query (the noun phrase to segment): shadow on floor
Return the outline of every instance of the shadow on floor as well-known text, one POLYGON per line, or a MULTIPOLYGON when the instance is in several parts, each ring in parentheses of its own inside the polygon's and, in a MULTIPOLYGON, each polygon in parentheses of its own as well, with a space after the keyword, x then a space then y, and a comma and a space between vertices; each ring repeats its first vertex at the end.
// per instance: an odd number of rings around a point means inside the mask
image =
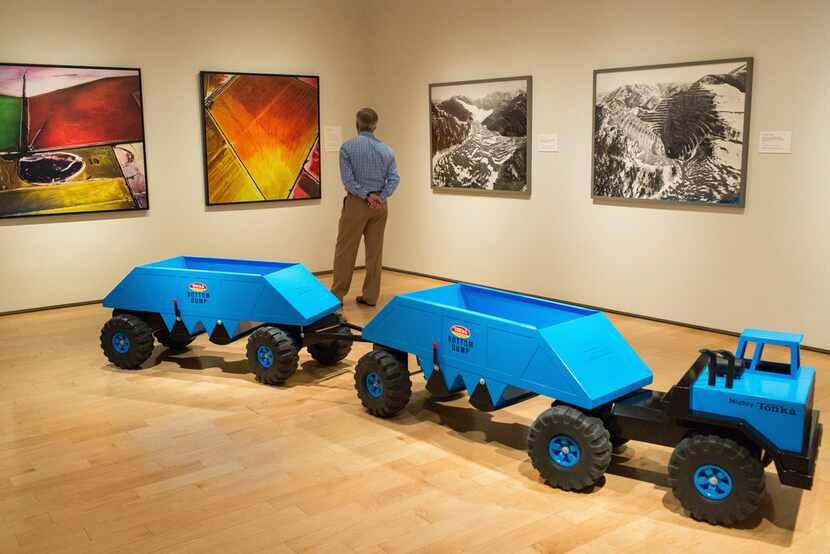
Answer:
MULTIPOLYGON (((427 391, 421 390, 413 393, 409 406, 400 416, 387 420, 375 420, 386 426, 402 429, 426 422, 435 423, 450 430, 449 434, 465 441, 493 445, 514 459, 523 459, 519 471, 529 479, 539 483, 539 477, 526 456, 528 425, 524 423, 496 421, 491 413, 479 411, 468 405, 452 405, 464 397, 464 393, 440 400, 433 399, 427 391)), ((738 533, 752 539, 779 546, 790 546, 800 506, 802 491, 781 485, 774 474, 769 474, 766 481, 769 494, 765 496, 761 508, 748 519, 731 528, 712 526, 691 519, 684 515, 684 524, 691 527, 705 525, 707 530, 732 534, 738 533), (759 529, 770 525, 782 531, 777 533, 759 529)), ((684 511, 669 488, 665 466, 647 458, 634 458, 630 446, 613 456, 606 473, 651 484, 664 491, 663 505, 670 512, 680 514, 684 511)), ((247 359, 227 361, 224 357, 207 353, 203 347, 195 346, 183 352, 159 347, 145 368, 157 367, 163 362, 171 362, 186 370, 220 369, 223 374, 251 379, 249 365, 247 359)), ((279 388, 290 388, 296 386, 327 386, 326 381, 351 372, 350 364, 341 362, 334 366, 324 366, 310 359, 303 363, 300 371, 279 388)), ((596 486, 583 492, 590 492, 601 489, 606 483, 604 476, 596 486)), ((443 448, 452 448, 452 441, 440 441, 443 448)))
MULTIPOLYGON (((175 350, 160 346, 156 348, 150 359, 137 371, 155 368, 166 362, 174 363, 182 369, 192 371, 198 371, 216 368, 229 377, 237 378, 242 377, 246 380, 255 379, 254 374, 247 359, 235 360, 227 360, 222 356, 208 353, 204 346, 194 345, 185 350, 175 350)), ((326 386, 324 382, 341 375, 351 372, 350 365, 344 361, 332 366, 325 366, 313 360, 309 360, 302 363, 297 372, 286 382, 274 388, 291 388, 295 386, 326 386)), ((123 371, 111 365, 108 365, 109 370, 123 371)))
POLYGON ((634 448, 630 445, 625 445, 616 452, 613 453, 611 463, 607 470, 607 473, 622 477, 650 483, 658 488, 670 491, 667 472, 667 468, 663 465, 651 460, 645 458, 633 459, 634 455, 634 448))
MULTIPOLYGON (((415 417, 417 422, 428 421, 436 422, 453 430, 455 434, 467 439, 482 443, 494 443, 515 450, 526 450, 528 427, 517 423, 506 423, 494 421, 491 413, 479 411, 473 408, 454 406, 431 400, 425 392, 422 404, 423 409, 408 413, 415 417)), ((421 395, 415 394, 413 399, 421 395)))
MULTIPOLYGON (((635 447, 627 445, 613 455, 607 474, 649 483, 664 491, 663 504, 670 512, 681 514, 690 526, 707 525, 708 531, 720 531, 730 534, 739 533, 755 540, 780 546, 791 544, 802 494, 802 490, 782 485, 773 472, 768 472, 766 483, 769 494, 765 496, 760 509, 748 519, 730 528, 715 526, 693 520, 686 515, 670 489, 666 466, 649 458, 635 457, 635 447), (783 531, 777 533, 757 532, 761 527, 771 526, 783 531)), ((448 428, 452 435, 471 442, 494 445, 526 457, 528 424, 495 421, 491 413, 482 412, 471 407, 452 405, 433 400, 425 390, 414 393, 410 405, 401 417, 385 420, 383 424, 403 428, 426 422, 436 423, 448 428)), ((528 459, 519 469, 522 474, 538 482, 540 478, 528 459)), ((601 489, 606 483, 604 476, 593 488, 581 492, 591 492, 601 489)), ((463 396, 459 395, 447 400, 451 402, 463 396)), ((446 447, 447 443, 442 441, 441 446, 446 447)))

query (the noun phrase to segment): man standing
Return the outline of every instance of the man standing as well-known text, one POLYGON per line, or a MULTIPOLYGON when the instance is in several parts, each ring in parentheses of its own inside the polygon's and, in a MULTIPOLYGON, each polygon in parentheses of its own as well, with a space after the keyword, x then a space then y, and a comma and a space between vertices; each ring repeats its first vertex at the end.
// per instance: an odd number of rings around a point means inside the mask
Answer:
POLYGON ((380 291, 383 240, 388 211, 387 200, 395 190, 400 180, 393 150, 374 136, 378 120, 378 114, 371 108, 363 108, 357 112, 356 121, 358 136, 344 143, 340 150, 340 165, 341 177, 347 193, 343 202, 335 253, 332 292, 342 300, 349 290, 361 237, 364 237, 366 253, 366 273, 362 294, 357 299, 358 303, 373 306, 377 303, 380 291))

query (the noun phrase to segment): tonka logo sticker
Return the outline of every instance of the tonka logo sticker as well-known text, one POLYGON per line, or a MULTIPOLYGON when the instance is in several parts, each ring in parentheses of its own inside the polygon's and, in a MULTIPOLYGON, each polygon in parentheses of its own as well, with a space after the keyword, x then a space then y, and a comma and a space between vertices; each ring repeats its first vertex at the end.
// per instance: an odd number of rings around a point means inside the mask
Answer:
POLYGON ((779 405, 764 403, 766 402, 759 402, 758 405, 759 409, 763 411, 793 416, 796 415, 796 411, 794 409, 779 405))
POLYGON ((207 292, 208 288, 206 284, 201 282, 193 282, 188 285, 189 290, 193 292, 200 293, 207 292))
POLYGON ((765 402, 757 402, 741 399, 737 399, 733 397, 729 397, 728 402, 744 408, 754 408, 756 407, 761 411, 792 416, 797 415, 795 409, 782 405, 772 404, 765 402))
POLYGON ((471 333, 469 329, 464 326, 460 325, 454 325, 450 328, 450 332, 456 337, 460 339, 466 340, 471 337, 471 333))

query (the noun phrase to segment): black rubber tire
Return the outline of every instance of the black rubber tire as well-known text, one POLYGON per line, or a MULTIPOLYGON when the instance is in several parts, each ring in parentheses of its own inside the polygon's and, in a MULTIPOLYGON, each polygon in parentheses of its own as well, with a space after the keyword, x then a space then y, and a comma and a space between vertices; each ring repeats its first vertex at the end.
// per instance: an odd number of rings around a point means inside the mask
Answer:
POLYGON ((285 331, 273 326, 267 326, 257 329, 247 340, 246 355, 251 368, 256 375, 257 380, 264 384, 271 385, 277 385, 283 383, 295 373, 298 367, 299 358, 297 349, 293 341, 285 331), (272 349, 273 361, 271 367, 264 367, 260 362, 258 356, 258 350, 262 345, 272 349))
POLYGON ((566 490, 583 490, 596 484, 602 477, 611 461, 612 448, 609 433, 601 419, 587 415, 576 408, 559 404, 547 410, 538 416, 531 427, 528 436, 528 452, 533 465, 548 485, 566 490), (551 439, 560 434, 566 435, 578 443, 580 450, 580 459, 573 467, 567 468, 556 463, 551 457, 548 450, 551 439))
POLYGON ((765 493, 764 473, 760 459, 748 448, 731 439, 710 435, 701 434, 688 437, 679 443, 671 456, 668 468, 669 482, 675 496, 686 511, 695 519, 728 526, 747 518, 758 509, 765 493), (715 464, 726 470, 732 478, 732 492, 724 500, 713 500, 705 497, 696 490, 693 479, 696 468, 706 464, 715 464))
POLYGON ((172 337, 167 329, 163 329, 156 331, 155 338, 160 344, 172 350, 177 350, 181 351, 186 350, 191 343, 195 340, 195 337, 191 337, 186 340, 184 340, 172 337))
POLYGON ((135 315, 124 314, 113 317, 103 326, 100 337, 102 349, 110 362, 122 369, 138 369, 152 354, 154 346, 153 331, 145 321, 135 315), (123 333, 130 342, 129 349, 123 353, 117 351, 113 344, 113 336, 118 332, 123 333))
POLYGON ((388 418, 397 414, 407 406, 411 396, 411 381, 409 373, 391 353, 383 350, 373 350, 360 358, 355 371, 355 387, 358 396, 365 408, 371 415, 382 418, 388 418), (383 388, 379 397, 375 397, 370 394, 366 382, 367 376, 372 372, 376 373, 382 382, 383 388))
MULTIPOLYGON (((335 365, 346 357, 350 352, 353 344, 352 340, 340 340, 338 339, 309 345, 307 349, 312 358, 321 364, 329 366, 335 365)), ((327 332, 351 337, 351 331, 348 327, 342 326, 333 329, 327 332)))

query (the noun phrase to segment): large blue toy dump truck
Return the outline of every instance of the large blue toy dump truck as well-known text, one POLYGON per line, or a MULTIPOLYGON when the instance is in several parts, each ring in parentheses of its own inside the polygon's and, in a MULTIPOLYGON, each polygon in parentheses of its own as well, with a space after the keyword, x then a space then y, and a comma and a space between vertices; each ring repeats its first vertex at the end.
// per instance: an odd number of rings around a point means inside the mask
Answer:
POLYGON ((815 370, 800 365, 800 335, 748 330, 741 335, 736 353, 704 350, 676 385, 667 393, 641 388, 652 382, 652 373, 604 314, 598 311, 467 284, 453 284, 394 297, 363 329, 363 339, 374 343, 374 349, 359 360, 354 380, 359 398, 371 415, 392 417, 406 406, 412 393, 407 354, 414 354, 427 381, 426 388, 437 397, 465 391, 474 407, 492 411, 540 394, 557 400, 533 422, 528 438, 528 452, 533 464, 548 484, 568 490, 588 488, 601 479, 611 460, 612 449, 631 439, 674 447, 667 472, 675 496, 694 518, 729 525, 750 515, 759 507, 764 491, 764 467, 773 461, 782 484, 811 489, 821 433, 818 411, 812 409, 815 370), (788 364, 764 361, 765 345, 784 347, 791 353, 788 364))
POLYGON ((155 340, 172 349, 184 349, 200 334, 207 334, 212 342, 221 345, 248 336, 247 357, 259 381, 268 384, 278 384, 289 378, 298 367, 298 349, 306 347, 313 358, 324 364, 332 365, 345 358, 352 346, 351 331, 337 313, 341 302, 301 264, 182 256, 135 267, 104 300, 103 306, 113 308, 113 316, 101 330, 101 346, 108 359, 123 369, 139 368, 152 354, 155 340))

